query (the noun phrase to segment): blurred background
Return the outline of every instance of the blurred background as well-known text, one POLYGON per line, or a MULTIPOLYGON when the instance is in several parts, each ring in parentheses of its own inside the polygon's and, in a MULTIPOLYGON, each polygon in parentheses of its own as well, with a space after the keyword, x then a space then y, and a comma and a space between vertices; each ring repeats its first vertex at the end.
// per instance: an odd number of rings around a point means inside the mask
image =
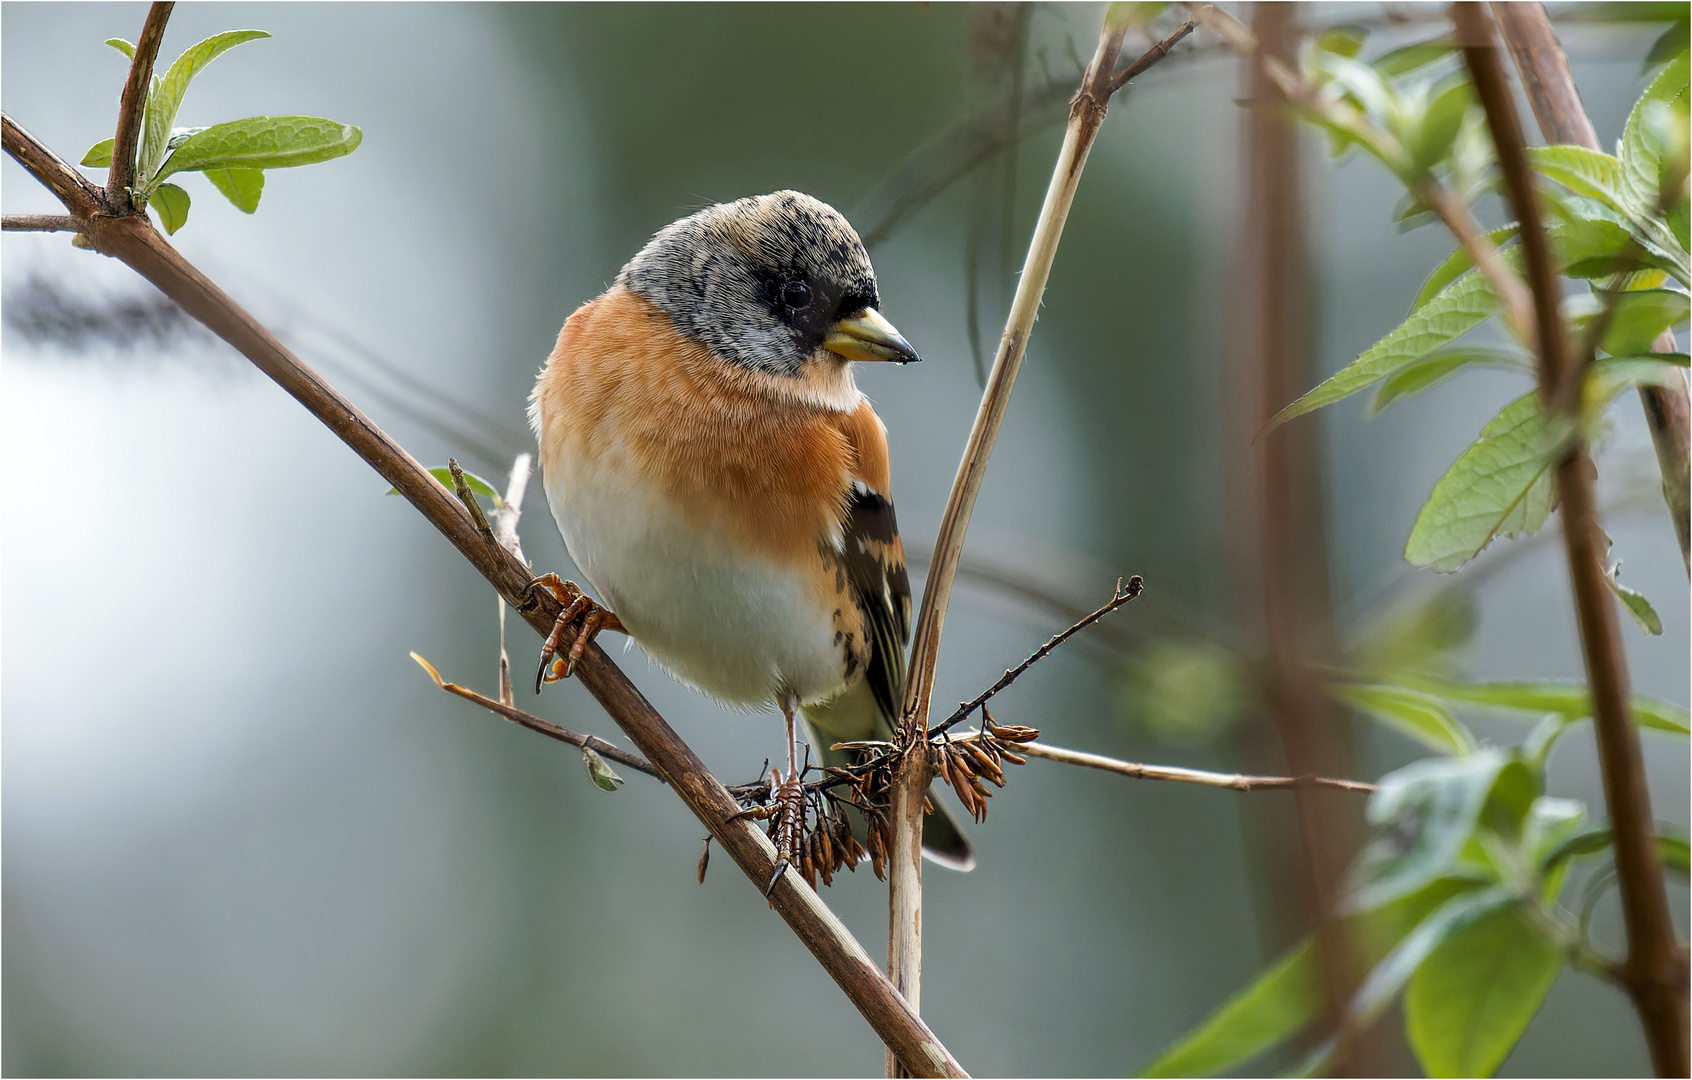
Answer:
MULTIPOLYGON (((6 234, 0 263, 6 308, 1 424, 10 499, 2 523, 4 1071, 10 1074, 880 1074, 880 1042, 728 859, 695 884, 702 828, 675 797, 637 774, 612 795, 592 786, 576 753, 437 692, 406 654, 417 649, 450 679, 496 692, 495 596, 388 485, 242 358, 186 323, 124 267, 51 235, 6 234)), ((653 230, 705 204, 792 186, 842 208, 871 241, 886 312, 927 362, 858 376, 889 428, 899 513, 918 581, 979 395, 970 323, 988 360, 1061 135, 1060 116, 1100 25, 1100 5, 202 5, 177 8, 161 55, 237 26, 273 33, 220 59, 191 88, 180 125, 265 113, 319 114, 363 127, 364 143, 350 159, 270 174, 260 212, 248 218, 191 176, 192 218, 174 242, 428 465, 454 455, 497 484, 529 440, 524 400, 565 316, 602 290, 653 230), (1060 86, 1017 149, 945 185, 900 164, 1015 86, 1060 86)), ((1239 480, 1247 444, 1229 323, 1243 201, 1241 68, 1202 36, 1116 98, 1085 174, 974 523, 942 650, 936 706, 969 697, 1136 572, 1147 595, 1035 670, 999 699, 998 719, 1037 726, 1052 743, 1140 761, 1259 772, 1285 767, 1248 680, 1262 616, 1239 480)), ((1143 782, 1032 761, 992 803, 973 874, 927 871, 924 1018, 976 1075, 1133 1072, 1296 940, 1286 796, 1143 782)), ((1558 536, 1496 544, 1456 579, 1410 570, 1399 552, 1433 481, 1523 383, 1496 372, 1465 376, 1371 421, 1356 399, 1299 422, 1318 432, 1327 586, 1341 640, 1438 591, 1475 621, 1455 660, 1475 678, 1583 676, 1558 536)), ((1398 322, 1424 275, 1452 246, 1439 229, 1396 230, 1397 182, 1367 159, 1332 167, 1313 138, 1305 158, 1318 374, 1336 370, 1398 322)), ((139 34, 145 5, 6 3, 0 10, 5 111, 69 160, 110 133, 127 63, 101 40, 139 34)), ((1599 465, 1623 580, 1656 601, 1662 637, 1624 627, 1637 689, 1687 704, 1688 590, 1639 409, 1625 397, 1599 465)), ((1633 1012, 1616 989, 1567 972, 1507 1064, 1504 1075, 1635 1075, 1649 1068, 1633 1012)), ((782 744, 777 718, 731 714, 671 681, 633 648, 620 663, 725 782, 749 781, 782 744)), ((1618 136, 1657 27, 1559 23, 1601 141, 1618 136)), ((1435 6, 1316 5, 1306 19, 1371 24, 1381 42, 1440 33, 1435 6)), ((1687 742, 1644 734, 1657 817, 1687 822, 1687 742)), ((886 941, 885 889, 865 869, 825 895, 874 955, 886 941)), ((1350 766, 1369 780, 1425 753, 1409 740, 1356 720, 1350 766)), ((1589 727, 1558 744, 1552 791, 1601 805, 1589 727)), ((616 727, 577 685, 560 685, 527 708, 621 743, 616 727)), ((574 573, 535 484, 521 534, 536 569, 574 573)), ((0 168, 8 214, 60 209, 9 157, 0 168)), ((539 644, 512 622, 519 684, 539 644)), ((1599 940, 1619 940, 1614 898, 1599 909, 1599 940)), ((1481 731, 1513 742, 1526 724, 1493 719, 1481 731)), ((1387 1019, 1394 1069, 1415 1069, 1387 1019)))

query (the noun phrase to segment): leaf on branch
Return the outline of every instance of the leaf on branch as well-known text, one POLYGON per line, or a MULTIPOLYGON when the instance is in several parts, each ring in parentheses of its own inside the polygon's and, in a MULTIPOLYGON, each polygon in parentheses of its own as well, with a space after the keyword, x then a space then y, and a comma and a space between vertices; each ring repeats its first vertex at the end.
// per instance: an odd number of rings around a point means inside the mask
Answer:
POLYGON ((148 96, 144 127, 144 136, 138 157, 138 176, 145 188, 164 176, 157 172, 167 153, 173 127, 187 88, 195 76, 222 53, 244 42, 270 36, 267 32, 258 30, 240 30, 219 33, 192 46, 179 55, 148 96))
POLYGON ((191 201, 187 192, 175 184, 163 184, 150 193, 148 203, 158 214, 162 225, 168 234, 173 234, 184 225, 188 217, 191 201))
POLYGON ((1449 933, 1424 959, 1410 979, 1405 998, 1406 1031, 1412 1047, 1429 1077, 1491 1077, 1513 1048, 1563 968, 1565 954, 1527 914, 1514 906, 1491 912, 1449 933))
POLYGON ((1598 200, 1621 213, 1631 215, 1633 209, 1622 183, 1623 167, 1618 159, 1601 151, 1577 145, 1553 145, 1542 147, 1531 147, 1528 151, 1531 164, 1536 171, 1579 195, 1598 200))
MULTIPOLYGON (((467 470, 462 471, 468 487, 475 493, 492 499, 497 507, 502 503, 502 496, 489 482, 467 470)), ((443 466, 427 469, 429 473, 450 491, 454 489, 455 483, 450 467, 443 466)), ((391 495, 400 495, 398 488, 391 488, 384 494, 391 495)))
POLYGON ((1499 536, 1516 537, 1539 530, 1557 502, 1552 478, 1548 425, 1535 390, 1506 406, 1436 484, 1407 539, 1403 557, 1413 565, 1450 573, 1472 558, 1499 536))
POLYGON ((1660 65, 1668 62, 1688 50, 1689 39, 1692 35, 1692 22, 1683 17, 1665 31, 1653 45, 1642 65, 1642 72, 1647 72, 1660 65))
POLYGON ((1662 160, 1662 145, 1652 136, 1650 118, 1655 104, 1669 102, 1688 93, 1689 59, 1687 53, 1682 52, 1658 74, 1642 95, 1629 115, 1618 149, 1621 168, 1620 182, 1622 190, 1631 198, 1636 208, 1647 212, 1657 204, 1662 160))
MULTIPOLYGON (((1413 314, 1438 295, 1450 284, 1473 267, 1473 260, 1466 247, 1459 246, 1431 273, 1419 290, 1410 310, 1413 314)), ((1515 238, 1518 230, 1516 224, 1512 223, 1485 233, 1486 239, 1496 248, 1515 238)))
POLYGON ((1329 687, 1333 697, 1357 708, 1394 729, 1443 754, 1465 757, 1475 752, 1476 743, 1469 731, 1436 697, 1420 691, 1393 685, 1335 684, 1329 687))
POLYGON ((1436 88, 1436 92, 1419 118, 1411 137, 1406 140, 1411 154, 1411 168, 1417 172, 1425 172, 1446 158, 1456 140, 1465 116, 1474 103, 1473 91, 1467 77, 1453 76, 1443 88, 1436 88))
POLYGON ((594 784, 601 789, 610 792, 616 791, 625 781, 613 771, 600 755, 590 747, 584 747, 582 753, 583 761, 594 784))
POLYGON ((163 165, 158 174, 159 179, 177 172, 213 169, 266 169, 302 166, 330 160, 353 152, 362 140, 360 128, 321 118, 302 116, 257 116, 210 126, 184 142, 163 165))
MULTIPOLYGON (((1502 709, 1524 711, 1540 714, 1555 713, 1572 720, 1591 717, 1593 713, 1590 690, 1587 684, 1555 681, 1465 683, 1425 680, 1418 682, 1419 688, 1451 701, 1459 701, 1502 709)), ((1685 735, 1692 732, 1687 711, 1663 700, 1636 694, 1630 698, 1629 708, 1636 723, 1642 727, 1685 735)))
POLYGON ((115 138, 107 138, 95 144, 89 149, 80 162, 83 166, 110 168, 112 156, 115 145, 115 138))
POLYGON ((1483 277, 1472 269, 1441 291, 1438 296, 1418 308, 1405 321, 1350 364, 1279 412, 1265 427, 1259 437, 1288 420, 1344 398, 1367 387, 1477 327, 1497 310, 1497 301, 1483 277))
POLYGON ((1663 630, 1661 619, 1648 599, 1640 593, 1621 584, 1618 579, 1621 565, 1619 561, 1606 572, 1604 579, 1608 587, 1645 634, 1652 636, 1662 635, 1663 630))
POLYGON ((1669 328, 1685 321, 1688 315, 1689 303, 1687 294, 1675 289, 1648 289, 1620 293, 1614 299, 1611 316, 1599 348, 1613 356, 1619 356, 1652 353, 1655 339, 1669 328))
POLYGON ((1138 1075, 1145 1077, 1206 1077, 1268 1051, 1307 1026, 1321 1009, 1322 991, 1315 944, 1308 939, 1233 996, 1199 1026, 1158 1057, 1138 1075))
POLYGON ((104 43, 120 52, 128 59, 133 61, 135 54, 135 46, 126 40, 119 38, 107 39, 104 43))
POLYGON ((251 214, 256 211, 263 191, 264 175, 263 170, 237 168, 233 169, 210 169, 203 171, 206 178, 234 205, 243 212, 251 214))
POLYGON ((1374 60, 1372 66, 1386 76, 1393 77, 1405 75, 1442 59, 1455 53, 1457 45, 1454 35, 1447 34, 1428 40, 1409 44, 1387 52, 1374 60))
POLYGON ((1491 347, 1457 345, 1436 350, 1401 367, 1383 380, 1369 407, 1369 415, 1377 415, 1399 399, 1415 396, 1437 385, 1464 368, 1472 366, 1482 366, 1516 371, 1530 375, 1535 374, 1531 358, 1521 351, 1491 347))

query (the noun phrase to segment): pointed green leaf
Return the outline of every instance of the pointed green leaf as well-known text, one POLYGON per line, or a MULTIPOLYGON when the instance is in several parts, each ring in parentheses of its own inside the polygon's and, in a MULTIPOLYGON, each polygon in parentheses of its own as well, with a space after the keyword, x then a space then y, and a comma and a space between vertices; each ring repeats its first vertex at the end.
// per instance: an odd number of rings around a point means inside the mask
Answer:
POLYGON ((255 212, 261 198, 264 182, 264 172, 257 169, 211 169, 203 171, 206 177, 231 203, 244 212, 250 214, 255 212))
POLYGON ((144 182, 150 180, 165 158, 172 129, 184 95, 194 77, 221 54, 242 43, 271 36, 262 30, 238 30, 217 34, 190 47, 177 57, 150 96, 145 119, 145 134, 138 161, 138 174, 144 182))
POLYGON ((1647 119, 1654 103, 1671 101, 1688 92, 1689 56, 1683 52, 1674 58, 1653 80, 1634 107, 1626 123, 1619 147, 1622 190, 1632 199, 1635 206, 1647 212, 1656 205, 1661 161, 1661 149, 1648 131, 1647 119))
POLYGON ((1458 345, 1436 350, 1401 367, 1383 380, 1369 407, 1370 415, 1377 415, 1399 399, 1414 396, 1440 383, 1465 367, 1481 366, 1511 370, 1533 375, 1534 369, 1531 359, 1519 351, 1486 347, 1458 345))
POLYGON ((1324 51, 1348 58, 1355 58, 1361 50, 1367 39, 1368 31, 1364 28, 1352 26, 1339 26, 1327 29, 1316 37, 1315 47, 1324 51))
POLYGON ((1371 66, 1385 75, 1395 77, 1407 74, 1455 53, 1457 46, 1453 35, 1447 34, 1426 41, 1409 44, 1387 52, 1372 62, 1371 66))
MULTIPOLYGON (((1459 245, 1430 275, 1419 290, 1411 308, 1411 313, 1417 311, 1473 266, 1473 260, 1466 248, 1459 245)), ((1505 244, 1517 235, 1517 226, 1513 223, 1492 230, 1485 234, 1489 242, 1495 247, 1505 244)))
POLYGON ((110 167, 112 154, 115 146, 115 138, 108 138, 95 144, 88 151, 81 160, 80 164, 90 167, 110 167))
POLYGON ((172 154, 158 174, 162 177, 177 172, 218 168, 273 169, 313 164, 349 154, 358 147, 363 135, 358 127, 316 117, 296 116, 271 117, 259 116, 210 126, 187 140, 172 154))
MULTIPOLYGON (((462 470, 467 486, 475 493, 492 499, 497 506, 502 500, 500 495, 487 481, 468 470, 462 470)), ((455 483, 450 467, 433 467, 426 470, 449 491, 454 491, 455 483)), ((397 488, 391 488, 384 494, 391 495, 400 494, 397 488)))
POLYGON ((1391 685, 1335 684, 1329 688, 1334 697, 1358 708, 1404 734, 1443 754, 1466 756, 1474 752, 1476 747, 1472 735, 1450 712, 1438 698, 1416 690, 1391 685))
POLYGON ((107 39, 104 43, 120 52, 127 58, 133 62, 135 53, 135 46, 124 39, 118 38, 107 39))
POLYGON ((1138 1075, 1145 1077, 1199 1077, 1212 1075, 1235 1064, 1257 1056, 1297 1033, 1313 1020, 1321 1008, 1321 980, 1313 944, 1307 939, 1225 1003, 1208 1019, 1158 1057, 1138 1075))
POLYGON ((1600 412, 1624 389, 1630 386, 1645 385, 1676 389, 1685 387, 1686 354, 1646 354, 1638 356, 1603 357, 1590 366, 1586 373, 1582 392, 1583 408, 1600 412))
POLYGON ((1612 313, 1600 346, 1606 352, 1614 356, 1650 353, 1657 337, 1665 330, 1687 319, 1689 306, 1687 294, 1675 289, 1648 289, 1624 292, 1614 299, 1612 313))
MULTIPOLYGON (((1586 684, 1554 681, 1465 683, 1420 679, 1415 683, 1419 688, 1451 701, 1460 701, 1509 710, 1518 710, 1541 714, 1557 713, 1573 720, 1592 716, 1591 692, 1586 684)), ((1630 700, 1630 709, 1636 722, 1642 727, 1682 734, 1692 733, 1687 710, 1661 700, 1643 695, 1634 695, 1630 700)))
POLYGON ((149 196, 148 203, 158 214, 162 225, 168 234, 173 234, 184 225, 188 217, 191 201, 187 192, 174 184, 164 184, 155 189, 149 196))
POLYGON ((1689 33, 1692 25, 1687 18, 1682 18, 1661 35, 1653 45, 1644 62, 1642 70, 1647 72, 1659 65, 1670 61, 1688 49, 1689 33))
POLYGON ((1472 87, 1465 76, 1452 79, 1434 95, 1420 119, 1414 139, 1410 141, 1413 168, 1422 171, 1429 169, 1446 157, 1455 141, 1465 116, 1473 101, 1472 87))
POLYGON ((594 784, 603 790, 610 792, 616 791, 625 781, 613 771, 600 755, 590 747, 585 747, 582 752, 583 761, 594 784))
POLYGON ((1621 161, 1600 151, 1574 145, 1553 145, 1529 148, 1530 160, 1536 171, 1577 194, 1596 199, 1622 213, 1630 215, 1635 207, 1623 186, 1621 161))
POLYGON ((1497 302, 1483 277, 1471 270, 1441 291, 1439 295, 1414 311, 1403 323, 1346 367, 1279 412, 1264 428, 1264 434, 1292 418, 1335 402, 1375 383, 1403 366, 1446 344, 1484 322, 1497 309, 1497 302))
POLYGON ((1410 980, 1405 997, 1406 1035, 1429 1077, 1491 1077, 1518 1040, 1564 966, 1564 953, 1529 916, 1515 907, 1494 911, 1452 932, 1425 957, 1410 980))
POLYGON ((1514 537, 1532 533, 1542 526, 1556 503, 1547 444, 1548 427, 1535 390, 1511 403, 1489 424, 1434 487, 1407 540, 1404 556, 1409 563, 1445 572, 1454 571, 1485 548, 1496 536, 1514 537))
POLYGON ((1661 635, 1663 631, 1661 619, 1648 599, 1640 593, 1621 584, 1618 579, 1620 566, 1619 561, 1605 576, 1606 583, 1628 613, 1640 627, 1645 634, 1653 636, 1661 635))

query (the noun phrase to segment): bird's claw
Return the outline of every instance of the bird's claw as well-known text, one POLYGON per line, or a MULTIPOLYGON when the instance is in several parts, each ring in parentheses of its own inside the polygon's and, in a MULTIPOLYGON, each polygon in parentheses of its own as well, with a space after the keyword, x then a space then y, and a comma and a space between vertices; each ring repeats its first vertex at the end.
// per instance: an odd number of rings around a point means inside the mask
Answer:
POLYGON ((567 678, 591 641, 603 630, 627 632, 615 614, 597 603, 572 582, 563 580, 553 573, 547 573, 530 582, 528 591, 543 588, 550 592, 563 608, 543 646, 536 677, 535 692, 539 695, 544 684, 567 678))

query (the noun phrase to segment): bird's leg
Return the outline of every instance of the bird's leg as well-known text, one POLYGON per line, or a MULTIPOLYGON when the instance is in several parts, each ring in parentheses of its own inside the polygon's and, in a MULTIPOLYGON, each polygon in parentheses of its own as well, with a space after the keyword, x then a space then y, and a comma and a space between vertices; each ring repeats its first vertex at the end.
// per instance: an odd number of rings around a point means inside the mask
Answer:
POLYGON ((778 771, 772 770, 772 779, 776 785, 773 799, 779 812, 775 839, 782 863, 798 866, 800 862, 800 847, 804 834, 805 799, 797 759, 795 721, 796 701, 790 696, 784 695, 781 705, 786 723, 788 774, 783 779, 778 771))
POLYGON ((543 684, 558 681, 568 676, 588 645, 601 630, 627 632, 616 615, 595 602, 573 583, 563 580, 552 572, 537 578, 529 584, 529 589, 545 588, 564 606, 543 646, 536 681, 536 694, 540 693, 543 684), (579 619, 581 624, 572 631, 570 626, 579 619))

